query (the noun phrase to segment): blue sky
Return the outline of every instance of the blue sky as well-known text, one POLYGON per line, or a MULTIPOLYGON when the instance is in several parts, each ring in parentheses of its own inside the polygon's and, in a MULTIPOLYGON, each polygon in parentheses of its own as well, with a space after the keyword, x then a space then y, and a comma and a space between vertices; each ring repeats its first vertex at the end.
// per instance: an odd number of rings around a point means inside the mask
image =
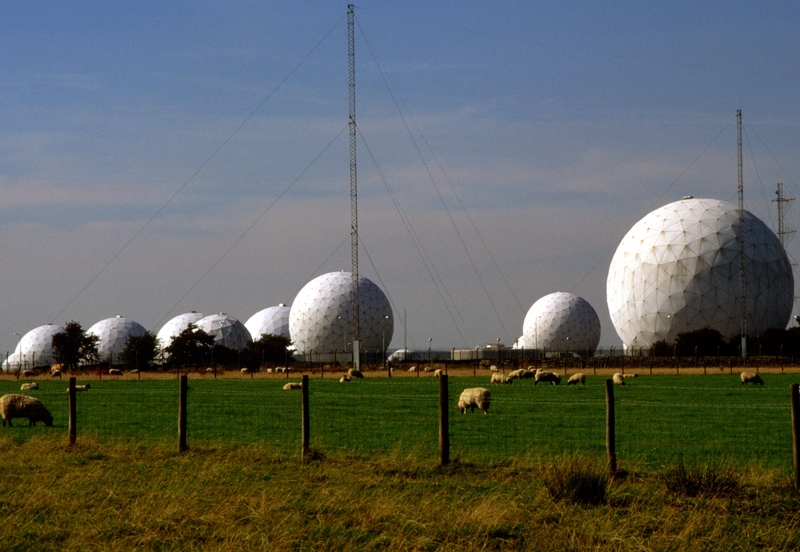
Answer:
MULTIPOLYGON (((501 341, 510 344, 520 335, 525 312, 541 295, 567 290, 585 297, 601 315, 604 347, 620 344, 608 316, 604 286, 612 253, 629 228, 652 209, 689 194, 736 201, 736 109, 744 110, 746 206, 775 229, 774 189, 778 181, 797 197, 800 61, 796 37, 800 8, 795 2, 502 2, 363 2, 355 5, 359 140, 361 273, 383 283, 397 310, 393 347, 402 346, 402 309, 407 309, 409 344, 447 348, 501 341), (440 279, 438 293, 385 185, 413 227, 440 279)), ((0 5, 0 125, 0 278, 0 349, 12 351, 18 334, 49 322, 79 321, 84 327, 119 313, 156 332, 170 317, 191 310, 228 313, 244 321, 259 309, 291 300, 304 283, 323 272, 349 268, 349 194, 347 123, 346 2, 175 2, 171 3, 7 2, 0 5)), ((796 241, 788 253, 800 259, 796 241)))

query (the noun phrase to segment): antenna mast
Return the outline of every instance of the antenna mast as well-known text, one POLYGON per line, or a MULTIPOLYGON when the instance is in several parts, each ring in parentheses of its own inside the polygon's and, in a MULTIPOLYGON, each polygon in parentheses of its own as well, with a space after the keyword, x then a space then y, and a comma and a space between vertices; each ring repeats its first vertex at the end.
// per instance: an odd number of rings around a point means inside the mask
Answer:
POLYGON ((785 216, 786 204, 794 200, 794 198, 789 197, 785 197, 782 183, 778 183, 776 192, 777 198, 773 201, 777 203, 778 217, 778 231, 777 233, 779 241, 785 250, 788 243, 788 239, 796 230, 786 227, 785 216))
POLYGON ((738 208, 739 222, 738 243, 740 251, 740 282, 741 350, 741 355, 743 358, 747 356, 746 345, 746 316, 747 312, 746 303, 745 253, 744 230, 744 203, 743 180, 742 128, 742 111, 737 109, 737 138, 738 160, 738 208))
POLYGON ((354 33, 354 6, 350 4, 347 11, 348 35, 349 117, 350 161, 350 192, 351 214, 351 269, 353 281, 351 288, 351 318, 353 341, 353 364, 356 369, 360 369, 360 356, 359 343, 360 339, 359 300, 358 241, 357 190, 356 137, 356 107, 355 84, 355 56, 354 33))

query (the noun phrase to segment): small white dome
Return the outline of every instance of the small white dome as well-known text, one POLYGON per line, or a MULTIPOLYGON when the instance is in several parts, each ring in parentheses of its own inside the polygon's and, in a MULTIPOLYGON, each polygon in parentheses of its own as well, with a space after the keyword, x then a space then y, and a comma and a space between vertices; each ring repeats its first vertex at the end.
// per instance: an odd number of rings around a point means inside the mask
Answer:
POLYGON ((146 333, 146 329, 138 323, 130 319, 119 316, 99 321, 89 328, 85 333, 95 335, 99 338, 98 348, 99 357, 101 361, 111 360, 113 362, 117 360, 119 355, 125 347, 126 342, 130 336, 141 336, 146 333))
POLYGON ((542 350, 572 351, 582 354, 592 354, 598 345, 601 337, 601 327, 599 317, 594 308, 584 299, 569 292, 556 292, 545 296, 536 301, 527 313, 523 325, 523 339, 524 347, 542 350))
POLYGON ((279 335, 288 338, 290 337, 289 324, 289 319, 290 307, 280 303, 280 305, 269 307, 256 313, 245 322, 245 326, 250 333, 253 340, 256 341, 266 334, 279 335))
POLYGON ((197 321, 195 325, 199 328, 215 338, 215 345, 221 345, 230 349, 239 350, 246 348, 247 344, 252 341, 250 333, 244 325, 237 319, 224 313, 220 313, 207 316, 197 321))
POLYGON ((165 348, 169 346, 174 338, 182 332, 191 324, 195 323, 207 315, 193 311, 188 313, 182 314, 175 317, 170 320, 162 326, 157 335, 157 339, 161 347, 165 348))

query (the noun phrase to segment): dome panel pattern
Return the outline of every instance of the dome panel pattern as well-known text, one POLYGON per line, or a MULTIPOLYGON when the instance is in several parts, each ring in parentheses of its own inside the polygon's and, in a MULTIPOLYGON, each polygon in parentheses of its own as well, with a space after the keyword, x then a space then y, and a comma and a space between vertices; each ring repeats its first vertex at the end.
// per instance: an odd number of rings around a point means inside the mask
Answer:
POLYGON ((138 323, 130 319, 127 319, 117 315, 116 317, 105 319, 96 323, 87 330, 86 333, 99 337, 98 346, 98 351, 101 361, 111 360, 112 362, 117 360, 124 347, 127 340, 130 336, 141 336, 146 333, 146 329, 138 323))
POLYGON ((58 325, 48 324, 33 329, 26 333, 20 340, 15 350, 16 357, 12 364, 10 355, 8 362, 3 361, 3 370, 8 371, 6 364, 12 365, 11 372, 17 370, 19 361, 23 360, 29 364, 34 363, 38 366, 56 363, 52 342, 52 337, 58 333, 64 332, 66 329, 58 325))
MULTIPOLYGON (((307 283, 298 294, 290 310, 289 323, 291 339, 300 354, 317 353, 332 353, 336 351, 352 350, 352 331, 350 318, 353 277, 352 272, 332 272, 318 277, 307 283)), ((393 337, 393 313, 388 299, 382 290, 370 280, 360 276, 358 280, 359 302, 359 318, 361 334, 361 351, 383 350, 384 343, 387 348, 393 337)))
MULTIPOLYGON (((710 327, 717 330, 727 339, 740 335, 740 265, 738 239, 740 228, 738 209, 730 203, 713 199, 687 198, 664 206, 651 212, 634 225, 622 240, 612 259, 607 280, 607 301, 613 325, 626 348, 648 348, 658 341, 674 342, 679 333, 710 327)), ((785 328, 791 315, 794 284, 790 261, 777 237, 760 219, 745 210, 743 216, 746 298, 746 320, 748 336, 755 336, 770 328, 785 328)))
POLYGON ((266 334, 279 335, 290 339, 289 320, 290 307, 283 304, 278 305, 264 309, 256 313, 245 322, 245 326, 250 333, 253 340, 256 341, 266 334))
POLYGON ((246 348, 248 343, 252 341, 250 333, 244 325, 237 319, 224 313, 220 313, 207 316, 199 320, 195 323, 198 329, 201 329, 215 338, 215 345, 221 345, 230 349, 239 350, 246 348))
POLYGON ((534 303, 526 315, 523 325, 523 335, 518 342, 517 347, 553 351, 573 351, 580 354, 592 354, 598 346, 601 335, 601 326, 599 316, 589 302, 574 294, 566 292, 555 292, 541 298, 534 303))
POLYGON ((207 315, 193 311, 192 312, 181 314, 169 320, 159 331, 157 335, 157 339, 161 348, 166 348, 171 344, 173 339, 187 328, 191 324, 197 324, 195 323, 207 315))

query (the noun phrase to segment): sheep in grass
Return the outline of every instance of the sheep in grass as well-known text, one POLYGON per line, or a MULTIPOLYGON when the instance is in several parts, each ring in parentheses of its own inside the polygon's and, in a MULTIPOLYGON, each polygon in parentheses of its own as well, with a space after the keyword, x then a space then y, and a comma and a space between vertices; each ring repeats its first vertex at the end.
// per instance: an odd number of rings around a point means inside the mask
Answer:
MULTIPOLYGON (((76 385, 75 388, 76 392, 88 391, 91 387, 89 383, 81 385, 76 385)), ((69 388, 67 388, 67 392, 69 392, 69 388)))
POLYGON ((571 376, 567 382, 567 385, 577 385, 579 382, 581 385, 585 385, 585 375, 582 373, 576 373, 571 376))
POLYGON ((535 384, 541 381, 544 382, 548 382, 552 385, 559 385, 561 380, 561 376, 555 373, 547 371, 537 371, 535 375, 535 384))
POLYGON ((350 369, 349 369, 347 374, 349 378, 363 379, 364 377, 363 373, 359 370, 352 368, 350 369))
POLYGON ((121 376, 124 374, 123 373, 120 369, 112 368, 108 370, 108 375, 117 376, 121 376))
POLYGON ((764 382, 760 375, 752 372, 745 371, 740 374, 741 381, 743 385, 750 383, 754 385, 759 384, 763 386, 764 382))
POLYGON ((59 370, 55 370, 51 372, 51 377, 56 377, 61 378, 62 376, 62 372, 59 370))
POLYGON ((341 383, 349 382, 351 381, 351 377, 349 377, 345 375, 346 376, 342 376, 339 381, 341 383))
POLYGON ((511 372, 508 374, 509 378, 514 379, 531 379, 535 377, 535 372, 525 369, 520 368, 511 372))
POLYGON ((436 369, 433 374, 434 377, 441 377, 442 373, 442 370, 440 369, 436 369))
POLYGON ((623 386, 625 385, 624 377, 623 374, 619 373, 615 373, 612 377, 612 378, 614 385, 623 386))
POLYGON ((127 373, 132 374, 138 374, 139 372, 139 370, 137 369, 132 369, 127 373))
POLYGON ((493 372, 498 372, 500 371, 498 367, 494 365, 493 365, 489 367, 489 370, 493 372))
POLYGON ((638 374, 634 373, 630 373, 626 374, 622 374, 625 379, 629 379, 638 378, 638 374))
POLYGON ((22 376, 28 378, 34 377, 36 376, 36 372, 32 370, 25 370, 22 372, 22 376))
POLYGON ((458 408, 461 413, 466 413, 467 408, 473 413, 475 408, 478 408, 484 412, 484 414, 488 414, 488 410, 491 402, 491 395, 490 391, 484 388, 467 388, 461 394, 458 403, 458 408))
POLYGON ((411 366, 408 370, 408 372, 417 372, 417 366, 411 366))
POLYGON ((37 422, 41 421, 47 426, 52 426, 53 418, 50 413, 39 399, 25 395, 13 394, 8 394, 0 397, 0 413, 3 419, 3 427, 7 421, 10 428, 14 418, 27 418, 29 421, 29 426, 34 426, 37 422))
POLYGON ((291 390, 302 389, 302 383, 298 382, 292 382, 285 384, 283 387, 284 390, 291 390))
POLYGON ((21 386, 21 390, 24 391, 38 390, 39 386, 37 382, 34 382, 30 383, 23 383, 21 386))
POLYGON ((491 384, 512 384, 513 382, 509 375, 497 373, 493 373, 491 376, 491 384))

